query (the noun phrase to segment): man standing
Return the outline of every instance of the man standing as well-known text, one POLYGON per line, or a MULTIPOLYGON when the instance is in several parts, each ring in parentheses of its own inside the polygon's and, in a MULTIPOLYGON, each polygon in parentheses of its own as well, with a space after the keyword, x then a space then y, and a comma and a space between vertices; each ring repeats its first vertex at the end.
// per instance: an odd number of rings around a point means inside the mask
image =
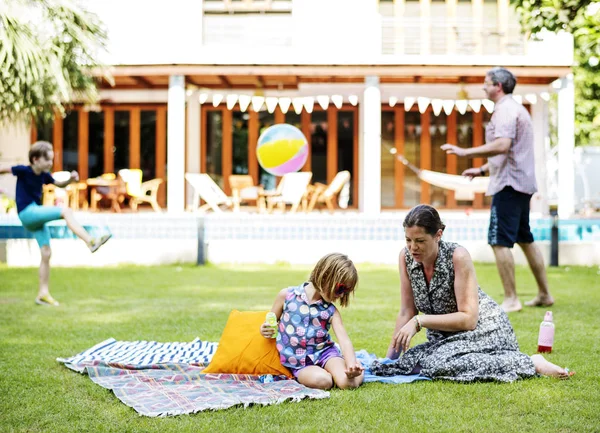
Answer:
POLYGON ((472 168, 465 170, 462 174, 469 177, 483 176, 489 170, 490 182, 486 195, 493 195, 488 236, 488 244, 492 246, 495 256, 497 266, 504 289, 505 298, 502 307, 507 312, 519 311, 522 307, 516 292, 514 260, 510 250, 516 242, 523 249, 538 286, 538 295, 524 305, 529 306, 550 306, 555 302, 549 292, 545 267, 541 252, 535 242, 529 226, 530 199, 537 190, 534 166, 534 149, 532 120, 527 110, 512 98, 512 93, 516 84, 516 79, 512 73, 504 68, 496 67, 487 72, 485 79, 483 89, 488 99, 495 103, 494 112, 486 129, 486 144, 478 147, 463 148, 450 144, 445 144, 440 147, 448 154, 454 154, 460 157, 488 157, 488 162, 480 168, 472 168))

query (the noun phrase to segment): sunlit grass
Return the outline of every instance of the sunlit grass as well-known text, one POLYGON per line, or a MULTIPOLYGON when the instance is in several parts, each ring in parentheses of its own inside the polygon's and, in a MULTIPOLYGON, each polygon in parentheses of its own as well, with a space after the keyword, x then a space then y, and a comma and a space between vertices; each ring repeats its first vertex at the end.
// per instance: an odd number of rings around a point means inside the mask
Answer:
MULTIPOLYGON (((599 378, 600 324, 598 313, 600 302, 600 278, 597 268, 550 268, 548 274, 556 304, 553 309, 556 325, 555 351, 547 358, 578 372, 572 381, 562 381, 540 378, 508 384, 480 383, 465 385, 439 381, 406 385, 368 384, 354 391, 332 391, 330 399, 264 407, 237 408, 162 419, 143 418, 119 401, 112 393, 56 362, 54 358, 73 355, 109 337, 125 340, 191 341, 196 337, 217 342, 231 309, 248 310, 268 309, 281 288, 304 281, 310 268, 284 265, 254 267, 185 266, 52 269, 52 294, 62 302, 59 308, 38 307, 32 303, 37 289, 37 270, 0 267, 0 397, 0 431, 94 432, 99 431, 200 432, 304 432, 333 430, 346 432, 455 431, 492 432, 518 431, 563 432, 597 431, 600 420, 599 378)), ((398 277, 394 267, 359 265, 360 283, 350 307, 342 311, 344 322, 356 349, 366 349, 381 356, 385 353, 399 305, 398 277)), ((510 315, 522 350, 527 353, 535 352, 539 324, 543 317, 544 309, 527 309, 510 315)), ((477 265, 478 280, 483 289, 497 300, 501 299, 502 288, 494 265, 477 265)), ((535 295, 535 283, 528 269, 521 267, 516 270, 519 293, 523 301, 535 295)), ((425 337, 422 332, 414 341, 423 342, 425 337)))

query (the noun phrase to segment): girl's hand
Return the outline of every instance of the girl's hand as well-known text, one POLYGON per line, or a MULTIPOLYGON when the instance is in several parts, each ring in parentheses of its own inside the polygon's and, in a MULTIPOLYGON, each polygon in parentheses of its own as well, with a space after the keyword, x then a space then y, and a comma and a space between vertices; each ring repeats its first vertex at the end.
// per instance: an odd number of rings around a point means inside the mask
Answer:
POLYGON ((417 332, 415 320, 411 318, 396 334, 393 339, 393 346, 397 352, 406 352, 410 346, 410 342, 412 338, 417 332))
POLYGON ((363 373, 364 369, 360 363, 358 362, 357 362, 353 365, 349 366, 345 369, 345 373, 348 379, 351 379, 359 376, 363 373))
POLYGON ((272 326, 265 322, 261 325, 260 330, 261 335, 266 338, 272 338, 274 334, 275 336, 276 330, 273 326, 272 326))

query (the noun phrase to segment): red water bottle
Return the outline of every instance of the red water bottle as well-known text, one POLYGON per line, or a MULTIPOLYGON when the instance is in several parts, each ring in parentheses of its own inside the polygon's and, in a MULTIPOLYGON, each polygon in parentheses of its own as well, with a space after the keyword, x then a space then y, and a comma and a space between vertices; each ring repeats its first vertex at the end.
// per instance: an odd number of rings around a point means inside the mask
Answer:
POLYGON ((538 341, 538 353, 551 353, 553 344, 555 328, 553 321, 553 316, 551 311, 546 311, 544 319, 540 326, 539 336, 538 341))

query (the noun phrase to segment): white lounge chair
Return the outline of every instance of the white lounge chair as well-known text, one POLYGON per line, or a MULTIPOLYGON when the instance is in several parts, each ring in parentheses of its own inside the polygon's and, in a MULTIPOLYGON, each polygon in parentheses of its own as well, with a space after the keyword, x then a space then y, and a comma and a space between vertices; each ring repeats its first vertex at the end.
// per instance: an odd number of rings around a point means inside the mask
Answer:
POLYGON ((272 211, 276 204, 281 210, 285 210, 287 205, 291 206, 290 212, 296 212, 301 203, 304 211, 306 211, 307 205, 307 195, 309 190, 308 186, 312 177, 312 172, 298 172, 285 174, 282 178, 275 192, 270 194, 266 191, 267 207, 268 212, 272 211))
POLYGON ((186 179, 194 189, 194 195, 192 207, 192 211, 196 211, 203 212, 210 208, 215 212, 222 212, 221 206, 223 205, 231 209, 235 209, 233 198, 227 196, 208 174, 204 173, 186 173, 185 176, 186 179), (206 203, 199 207, 200 199, 204 200, 206 203))

